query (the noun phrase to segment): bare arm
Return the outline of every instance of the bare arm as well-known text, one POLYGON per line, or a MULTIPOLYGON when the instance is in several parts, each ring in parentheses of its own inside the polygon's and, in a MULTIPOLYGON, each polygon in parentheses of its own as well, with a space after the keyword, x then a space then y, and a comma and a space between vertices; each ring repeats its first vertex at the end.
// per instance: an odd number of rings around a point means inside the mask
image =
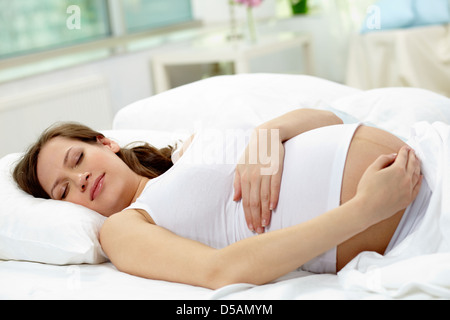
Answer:
POLYGON ((270 223, 271 211, 277 207, 283 170, 284 150, 282 143, 302 133, 322 127, 339 124, 342 124, 342 120, 331 112, 311 109, 297 109, 267 122, 257 127, 253 136, 236 170, 234 185, 235 192, 234 199, 236 201, 242 199, 246 221, 250 230, 260 233, 264 232, 264 227, 270 223), (251 156, 252 150, 256 150, 252 145, 259 146, 261 139, 266 139, 268 142, 267 148, 272 150, 270 165, 272 169, 268 168, 268 164, 263 164, 260 162, 255 163, 249 160, 251 156))
POLYGON ((327 213, 309 222, 285 229, 246 239, 219 250, 204 245, 178 236, 163 228, 151 224, 137 211, 131 210, 112 216, 106 221, 101 231, 101 241, 103 249, 115 266, 121 271, 141 277, 182 283, 214 289, 233 283, 241 283, 264 284, 294 270, 306 262, 364 230, 369 225, 358 214, 362 208, 361 204, 355 201, 327 213))
POLYGON ((280 133, 280 138, 282 142, 284 142, 302 133, 315 129, 332 125, 341 124, 344 122, 333 113, 328 111, 312 109, 297 109, 283 115, 260 125, 257 129, 278 129, 280 133))
POLYGON ((178 282, 215 289, 233 283, 244 283, 263 284, 273 280, 297 268, 305 263, 375 224, 388 218, 411 203, 417 195, 421 184, 420 165, 413 154, 403 148, 393 165, 394 156, 384 156, 379 158, 367 171, 362 179, 356 196, 343 205, 307 222, 284 229, 245 239, 220 250, 213 249, 200 243, 182 238, 162 228, 149 223, 144 216, 135 210, 129 210, 112 216, 105 223, 101 231, 100 238, 103 249, 117 268, 122 271, 145 278, 178 282))

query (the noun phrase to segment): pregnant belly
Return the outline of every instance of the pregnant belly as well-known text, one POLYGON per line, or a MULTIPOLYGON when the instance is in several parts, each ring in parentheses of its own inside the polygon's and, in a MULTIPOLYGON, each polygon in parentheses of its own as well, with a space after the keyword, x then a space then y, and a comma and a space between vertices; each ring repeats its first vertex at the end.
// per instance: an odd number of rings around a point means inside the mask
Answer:
MULTIPOLYGON (((386 154, 397 153, 405 143, 393 135, 383 130, 365 126, 361 126, 357 130, 354 136, 349 149, 345 166, 342 184, 341 199, 342 204, 353 198, 356 193, 358 184, 365 170, 381 155, 386 154)), ((337 251, 337 271, 341 269, 358 254, 364 251, 374 251, 383 254, 387 247, 405 211, 405 209, 392 217, 375 225, 338 246, 337 251)))

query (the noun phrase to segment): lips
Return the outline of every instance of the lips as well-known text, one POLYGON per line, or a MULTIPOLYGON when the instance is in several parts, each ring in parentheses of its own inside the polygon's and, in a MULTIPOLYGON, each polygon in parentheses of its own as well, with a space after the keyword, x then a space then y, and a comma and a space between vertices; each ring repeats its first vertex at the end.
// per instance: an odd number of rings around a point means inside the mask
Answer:
POLYGON ((91 201, 95 200, 102 190, 103 187, 105 174, 102 174, 96 179, 90 191, 91 201))

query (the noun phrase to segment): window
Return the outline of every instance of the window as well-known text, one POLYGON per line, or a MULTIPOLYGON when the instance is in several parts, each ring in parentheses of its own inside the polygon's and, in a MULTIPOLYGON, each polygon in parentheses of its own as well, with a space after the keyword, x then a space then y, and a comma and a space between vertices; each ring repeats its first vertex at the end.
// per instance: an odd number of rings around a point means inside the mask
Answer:
POLYGON ((189 21, 193 19, 192 15, 191 0, 123 0, 123 7, 127 31, 132 32, 158 28, 189 21))
POLYGON ((110 35, 106 0, 0 0, 0 58, 3 58, 52 49, 65 46, 104 38, 110 35))
POLYGON ((192 15, 191 0, 0 0, 0 59, 58 48, 107 38, 113 35, 112 27, 125 22, 125 29, 120 35, 164 27, 193 20, 192 15), (113 1, 115 5, 115 10, 119 9, 119 14, 110 14, 113 1))

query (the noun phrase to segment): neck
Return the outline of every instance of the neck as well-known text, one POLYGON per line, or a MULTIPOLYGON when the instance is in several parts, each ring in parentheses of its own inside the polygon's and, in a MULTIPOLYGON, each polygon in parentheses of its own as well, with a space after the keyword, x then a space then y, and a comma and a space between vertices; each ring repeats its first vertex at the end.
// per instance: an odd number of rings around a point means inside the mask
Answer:
POLYGON ((138 181, 137 186, 134 197, 133 198, 131 202, 132 203, 134 203, 137 199, 142 193, 147 183, 150 179, 145 177, 139 176, 138 177, 138 181))

